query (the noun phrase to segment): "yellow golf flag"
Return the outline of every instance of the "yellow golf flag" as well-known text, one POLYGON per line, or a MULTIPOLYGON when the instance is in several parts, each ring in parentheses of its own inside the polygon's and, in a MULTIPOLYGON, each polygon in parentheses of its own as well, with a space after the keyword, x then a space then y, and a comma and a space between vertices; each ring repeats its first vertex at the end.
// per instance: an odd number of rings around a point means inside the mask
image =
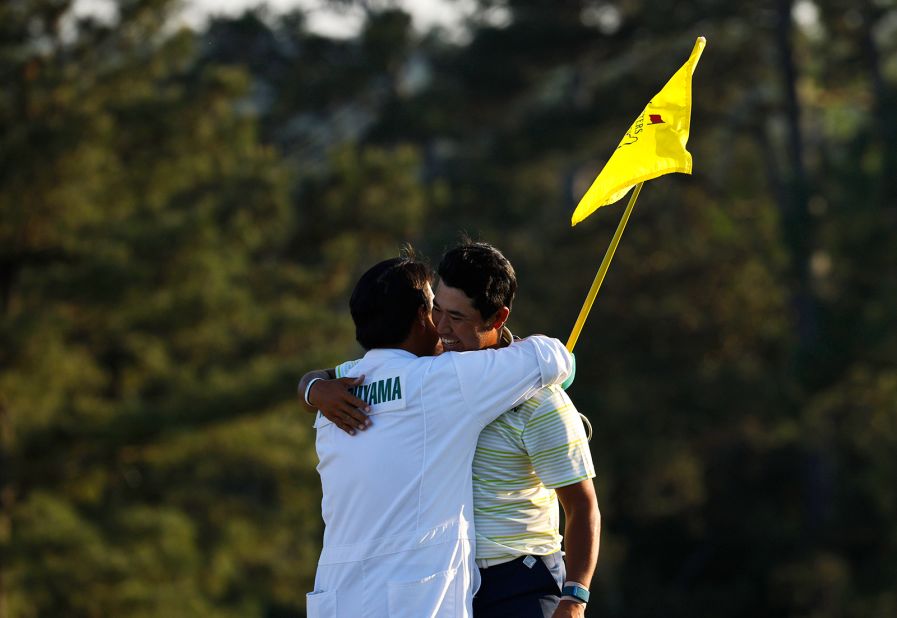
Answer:
POLYGON ((691 86, 692 76, 706 43, 705 37, 699 37, 688 60, 673 76, 662 89, 648 104, 632 125, 603 169, 579 203, 572 216, 572 225, 579 223, 600 207, 611 204, 619 200, 635 185, 662 175, 675 172, 690 174, 692 170, 692 156, 685 148, 689 135, 691 108, 691 86))

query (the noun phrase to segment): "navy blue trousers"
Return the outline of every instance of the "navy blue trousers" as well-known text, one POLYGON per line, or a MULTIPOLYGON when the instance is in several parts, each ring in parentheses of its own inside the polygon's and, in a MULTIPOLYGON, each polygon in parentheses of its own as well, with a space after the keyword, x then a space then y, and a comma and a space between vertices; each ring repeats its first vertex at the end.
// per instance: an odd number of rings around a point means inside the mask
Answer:
POLYGON ((565 569, 561 553, 535 558, 535 563, 523 556, 512 561, 480 570, 481 585, 473 600, 473 610, 474 618, 550 618, 559 603, 561 594, 560 587, 564 582, 565 569), (546 566, 546 562, 552 566, 558 577, 546 566))

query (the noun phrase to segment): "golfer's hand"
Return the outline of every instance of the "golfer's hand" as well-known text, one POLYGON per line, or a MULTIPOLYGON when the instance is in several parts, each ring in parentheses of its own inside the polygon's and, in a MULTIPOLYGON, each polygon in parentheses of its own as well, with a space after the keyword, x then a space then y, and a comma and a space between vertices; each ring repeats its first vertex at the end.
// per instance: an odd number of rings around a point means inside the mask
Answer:
POLYGON ((558 606, 553 614, 552 618, 584 618, 586 605, 572 601, 566 600, 561 600, 558 606))
POLYGON ((370 407, 367 403, 353 395, 350 389, 363 383, 364 375, 357 378, 341 378, 330 380, 318 380, 313 383, 308 395, 308 399, 311 404, 321 411, 324 416, 350 435, 354 435, 356 430, 362 431, 373 424, 366 414, 370 412, 370 407))

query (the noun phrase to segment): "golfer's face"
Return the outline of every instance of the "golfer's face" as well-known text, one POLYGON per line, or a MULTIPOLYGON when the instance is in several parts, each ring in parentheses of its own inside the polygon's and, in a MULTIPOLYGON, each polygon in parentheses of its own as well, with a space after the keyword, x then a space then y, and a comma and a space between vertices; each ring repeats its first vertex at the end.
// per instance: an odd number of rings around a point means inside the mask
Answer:
POLYGON ((483 320, 478 310, 473 306, 472 301, 462 290, 448 286, 440 282, 436 289, 432 314, 444 351, 470 351, 477 350, 494 345, 494 331, 487 322, 483 320))

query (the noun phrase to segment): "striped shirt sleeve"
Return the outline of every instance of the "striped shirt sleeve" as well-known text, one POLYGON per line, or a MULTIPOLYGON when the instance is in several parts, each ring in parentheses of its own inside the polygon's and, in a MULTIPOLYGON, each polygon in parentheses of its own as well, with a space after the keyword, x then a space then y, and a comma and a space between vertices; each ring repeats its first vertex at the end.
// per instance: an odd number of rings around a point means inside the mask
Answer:
POLYGON ((360 359, 356 360, 347 361, 341 364, 336 366, 334 370, 336 378, 346 377, 347 372, 356 366, 360 361, 360 359))
POLYGON ((527 422, 522 435, 522 439, 536 473, 545 486, 552 489, 569 485, 595 477, 595 471, 584 427, 578 412, 567 394, 559 386, 552 386, 541 390, 537 396, 540 400, 527 422))

